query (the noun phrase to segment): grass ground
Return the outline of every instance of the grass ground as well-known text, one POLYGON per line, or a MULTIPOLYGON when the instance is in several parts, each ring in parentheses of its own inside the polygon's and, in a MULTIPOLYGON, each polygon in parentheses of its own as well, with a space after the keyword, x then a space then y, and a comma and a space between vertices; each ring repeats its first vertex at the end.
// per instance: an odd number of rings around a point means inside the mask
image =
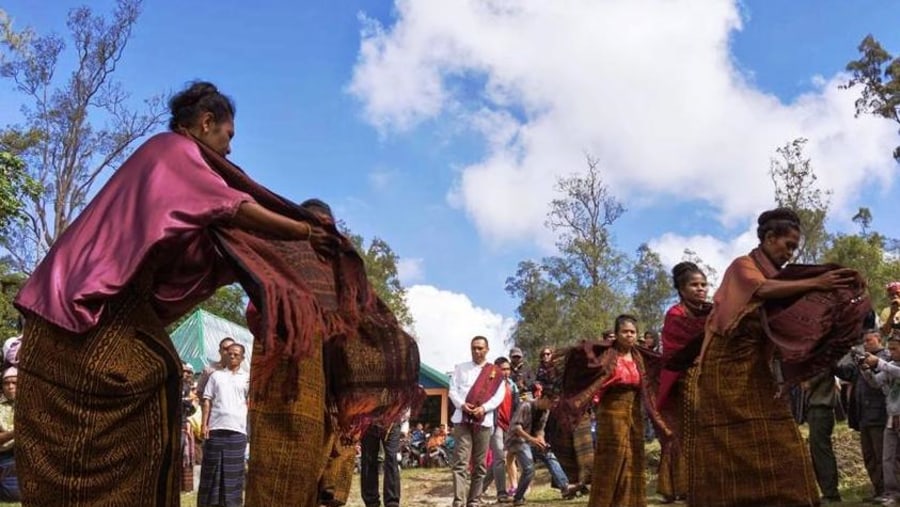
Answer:
MULTIPOLYGON (((844 501, 843 506, 852 507, 869 505, 861 502, 861 499, 869 494, 869 484, 860 453, 858 434, 849 429, 845 424, 837 424, 833 440, 840 474, 840 488, 844 501)), ((423 469, 403 470, 401 474, 403 506, 448 506, 452 500, 452 483, 449 469, 423 469)), ((565 501, 560 499, 558 491, 550 488, 548 472, 539 466, 531 491, 527 497, 529 505, 585 506, 588 502, 586 497, 565 501)), ((659 458, 659 444, 653 441, 645 447, 648 466, 648 507, 661 506, 655 493, 656 483, 655 468, 659 458)), ((360 499, 358 476, 355 477, 347 507, 365 507, 360 499)), ((196 497, 194 493, 182 494, 182 505, 187 507, 196 505, 196 497)), ((19 503, 0 503, 0 506, 19 506, 19 503)), ((495 497, 488 495, 485 500, 490 501, 495 497)), ((805 426, 800 429, 806 435, 805 426)))

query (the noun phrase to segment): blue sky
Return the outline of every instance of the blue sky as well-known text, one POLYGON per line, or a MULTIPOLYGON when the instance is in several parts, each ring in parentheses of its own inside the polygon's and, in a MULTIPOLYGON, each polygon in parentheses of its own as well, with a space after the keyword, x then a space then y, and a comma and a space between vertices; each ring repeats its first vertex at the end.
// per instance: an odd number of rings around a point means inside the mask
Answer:
MULTIPOLYGON (((502 290, 518 261, 550 254, 552 239, 542 225, 555 176, 581 170, 585 151, 600 157, 613 189, 629 210, 613 228, 620 247, 631 252, 647 240, 673 263, 687 246, 717 266, 748 247, 753 216, 771 202, 771 186, 765 175, 773 148, 799 135, 810 137, 810 153, 824 184, 836 192, 832 229, 851 229, 849 218, 860 204, 872 207, 877 230, 900 237, 900 226, 890 219, 897 168, 889 153, 900 140, 891 122, 852 118, 852 95, 835 91, 836 78, 866 33, 874 33, 889 51, 900 52, 900 37, 895 28, 900 8, 895 2, 798 0, 789 2, 706 0, 611 2, 485 2, 370 1, 230 2, 148 2, 116 76, 136 99, 176 90, 192 79, 211 80, 237 101, 238 113, 232 158, 261 182, 296 201, 315 196, 328 201, 356 233, 385 238, 401 257, 425 360, 443 367, 465 358, 465 342, 476 332, 501 339, 508 334, 516 303, 502 290)), ((39 32, 64 31, 66 10, 82 2, 57 1, 50 7, 27 0, 8 0, 3 6, 19 27, 30 26, 39 32)), ((0 82, 0 118, 13 122, 20 102, 9 82, 0 82)), ((91 6, 107 12, 114 2, 94 1, 91 6)))

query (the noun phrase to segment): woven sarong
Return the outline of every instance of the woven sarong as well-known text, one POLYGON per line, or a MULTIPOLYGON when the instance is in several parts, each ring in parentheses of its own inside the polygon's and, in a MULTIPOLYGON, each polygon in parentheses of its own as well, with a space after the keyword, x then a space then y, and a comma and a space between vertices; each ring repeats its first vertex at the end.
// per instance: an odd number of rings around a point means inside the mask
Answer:
POLYGON ((97 505, 162 506, 179 506, 180 439, 181 363, 167 335, 148 301, 149 294, 132 287, 110 301, 99 324, 86 333, 77 335, 61 330, 35 315, 28 315, 20 356, 16 415, 16 459, 24 504, 38 506, 93 506, 97 505))
POLYGON ((660 413, 672 433, 670 437, 660 436, 661 454, 658 470, 658 478, 657 493, 669 499, 686 496, 688 489, 688 470, 685 455, 682 450, 684 439, 682 431, 683 426, 684 408, 683 392, 686 378, 682 375, 671 387, 668 391, 668 402, 660 408, 660 413))
POLYGON ((192 492, 194 488, 194 475, 195 449, 195 442, 192 425, 186 421, 182 426, 182 449, 181 492, 192 492))
POLYGON ((199 507, 217 506, 226 507, 238 507, 243 505, 244 477, 245 469, 245 455, 247 447, 247 436, 242 433, 225 430, 213 430, 204 444, 203 461, 201 467, 201 474, 197 502, 199 507))
MULTIPOLYGON (((271 396, 251 401, 249 408, 250 436, 250 456, 246 502, 247 507, 292 506, 317 506, 318 484, 328 454, 323 451, 325 439, 325 382, 322 364, 322 345, 320 341, 314 343, 311 357, 298 361, 302 374, 298 377, 291 375, 289 365, 283 362, 273 375, 272 380, 278 385, 286 381, 296 382, 297 398, 291 401, 279 396, 271 396)), ((251 361, 251 391, 254 387, 254 366, 258 360, 262 345, 259 340, 254 340, 254 352, 251 361)))
POLYGON ((343 442, 338 433, 332 432, 326 443, 326 453, 330 455, 322 475, 319 486, 319 504, 328 507, 339 507, 345 505, 349 498, 356 461, 356 445, 351 442, 343 442))
POLYGON ((554 455, 568 478, 574 483, 590 484, 594 463, 594 443, 591 428, 591 420, 590 413, 585 413, 571 433, 558 427, 552 413, 548 421, 547 433, 554 455))
POLYGON ((776 386, 768 364, 767 343, 759 323, 758 312, 747 315, 729 336, 713 335, 708 339, 700 373, 688 375, 687 460, 689 464, 689 505, 708 507, 786 507, 818 505, 819 499, 810 456, 789 409, 787 395, 775 399, 776 386))
POLYGON ((645 489, 643 415, 641 410, 640 393, 637 389, 622 387, 612 387, 604 393, 597 411, 597 437, 589 507, 642 507, 646 505, 645 489))

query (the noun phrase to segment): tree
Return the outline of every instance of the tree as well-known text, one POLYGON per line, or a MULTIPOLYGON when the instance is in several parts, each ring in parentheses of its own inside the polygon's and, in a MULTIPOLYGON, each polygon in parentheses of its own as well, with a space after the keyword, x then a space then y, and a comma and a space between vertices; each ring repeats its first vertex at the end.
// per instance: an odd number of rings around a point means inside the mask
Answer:
POLYGON ((626 293, 630 269, 627 256, 615 248, 610 228, 625 210, 603 182, 598 161, 587 156, 587 169, 583 174, 560 178, 555 188, 561 196, 551 202, 546 224, 557 236, 558 255, 542 259, 539 264, 532 261, 522 261, 514 277, 507 278, 506 291, 520 301, 517 311, 518 319, 513 335, 514 342, 534 358, 539 348, 546 345, 559 347, 580 339, 598 337, 610 327, 615 316, 625 310, 629 303, 626 293))
MULTIPOLYGON (((858 47, 860 58, 847 63, 846 70, 852 73, 851 79, 841 87, 847 89, 860 85, 862 89, 859 98, 855 101, 856 115, 869 114, 900 122, 900 73, 900 58, 893 58, 870 33, 862 41, 858 47)), ((894 158, 900 162, 900 145, 893 152, 894 158)))
POLYGON ((634 286, 634 293, 632 299, 632 305, 642 326, 648 330, 661 330, 666 309, 672 302, 676 294, 669 275, 662 263, 658 254, 645 243, 637 249, 637 258, 632 269, 632 275, 634 286))
POLYGON ((872 233, 867 235, 850 235, 838 234, 833 238, 829 249, 825 254, 825 261, 836 263, 857 270, 868 283, 870 297, 876 310, 887 307, 889 303, 884 287, 891 281, 900 280, 900 260, 895 256, 887 255, 886 248, 886 238, 878 233, 872 233))
POLYGON ((387 242, 380 238, 374 236, 367 246, 364 237, 351 232, 345 223, 339 221, 339 228, 351 240, 363 259, 366 268, 367 278, 378 296, 388 305, 402 326, 406 328, 413 335, 414 321, 406 301, 406 291, 399 279, 399 274, 397 265, 399 258, 387 242))
POLYGON ((809 159, 804 156, 803 150, 808 140, 804 138, 798 138, 775 150, 779 157, 770 160, 770 176, 775 187, 775 200, 778 205, 794 210, 799 216, 804 239, 795 257, 799 262, 816 263, 820 261, 828 239, 825 222, 830 204, 831 191, 823 191, 817 187, 817 177, 809 159))
POLYGON ((872 220, 872 215, 870 209, 867 207, 860 207, 857 213, 852 217, 852 221, 860 226, 860 234, 863 236, 867 236, 872 220))
POLYGON ((39 188, 26 172, 22 160, 7 151, 0 151, 0 229, 5 229, 14 221, 24 219, 23 209, 25 205, 23 201, 27 196, 31 196, 38 192, 39 188))
POLYGON ((18 292, 25 280, 25 275, 14 271, 5 259, 0 259, 0 343, 5 339, 21 333, 18 327, 19 313, 14 307, 12 303, 15 296, 18 292))
POLYGON ((146 100, 141 112, 131 109, 129 95, 112 76, 123 56, 141 7, 141 0, 119 0, 110 20, 95 14, 86 6, 69 11, 67 24, 72 45, 74 68, 65 80, 57 78, 66 44, 62 38, 54 34, 38 36, 29 31, 15 35, 8 18, 2 25, 3 43, 8 53, 0 67, 0 76, 10 79, 28 104, 23 106, 24 125, 10 125, 0 135, 0 140, 8 144, 0 149, 11 151, 9 144, 16 140, 28 175, 35 181, 37 191, 27 196, 23 210, 24 220, 3 230, 0 242, 9 252, 20 270, 29 272, 83 207, 94 184, 105 171, 118 166, 134 143, 161 123, 165 114, 164 100, 160 95, 146 100))

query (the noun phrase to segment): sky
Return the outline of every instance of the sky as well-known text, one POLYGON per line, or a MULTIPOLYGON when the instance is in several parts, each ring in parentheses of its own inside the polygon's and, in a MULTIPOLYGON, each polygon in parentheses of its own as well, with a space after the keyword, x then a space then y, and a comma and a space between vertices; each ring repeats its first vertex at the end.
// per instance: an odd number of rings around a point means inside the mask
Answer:
MULTIPOLYGON (((754 217, 773 204, 769 165, 777 147, 803 136, 822 187, 833 191, 830 230, 855 231, 850 218, 861 205, 872 208, 875 230, 900 238, 900 223, 891 219, 899 167, 890 154, 900 140, 896 123, 854 115, 855 90, 840 90, 844 69, 865 34, 874 34, 889 52, 900 53, 900 3, 869 0, 796 0, 789 2, 714 0, 462 0, 272 1, 206 0, 191 2, 148 1, 115 76, 137 103, 153 94, 171 94, 195 78, 212 81, 237 102, 236 131, 231 158, 260 182, 291 199, 322 198, 357 233, 384 238, 397 253, 423 361, 445 372, 468 358, 468 340, 477 333, 491 339, 491 357, 507 352, 517 304, 503 289, 519 261, 553 255, 553 235, 543 226, 556 179, 584 171, 586 153, 600 160, 603 178, 628 210, 612 229, 619 248, 632 253, 646 241, 671 267, 689 247, 721 273, 731 260, 755 246, 754 217)), ((7 0, 3 6, 17 26, 64 34, 66 11, 84 2, 54 1, 51 7, 28 0, 7 0)), ((8 81, 0 81, 0 124, 17 121, 21 100, 8 81)), ((110 12, 114 1, 100 0, 89 3, 97 12, 110 12)))

